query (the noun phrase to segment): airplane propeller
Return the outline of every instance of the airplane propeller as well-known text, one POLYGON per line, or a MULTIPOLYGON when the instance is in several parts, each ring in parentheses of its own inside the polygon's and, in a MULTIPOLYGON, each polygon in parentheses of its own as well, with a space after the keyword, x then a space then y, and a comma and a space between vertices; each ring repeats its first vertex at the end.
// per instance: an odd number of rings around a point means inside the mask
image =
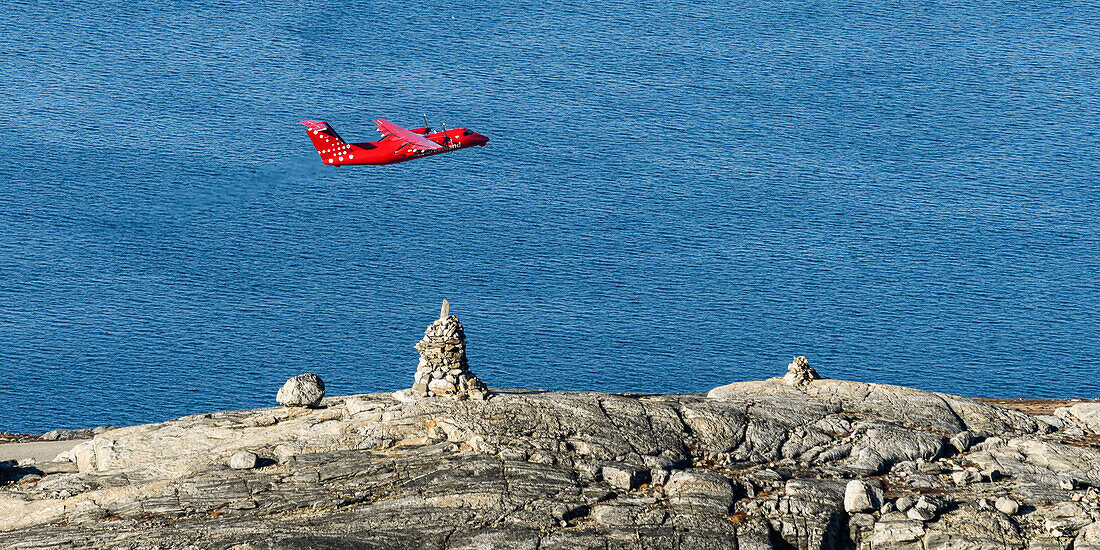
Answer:
MULTIPOLYGON (((450 145, 452 141, 447 134, 447 129, 445 124, 442 124, 443 132, 443 145, 445 146, 450 145)), ((425 130, 424 135, 429 135, 432 133, 432 129, 428 125, 426 114, 421 116, 423 116, 425 130)))

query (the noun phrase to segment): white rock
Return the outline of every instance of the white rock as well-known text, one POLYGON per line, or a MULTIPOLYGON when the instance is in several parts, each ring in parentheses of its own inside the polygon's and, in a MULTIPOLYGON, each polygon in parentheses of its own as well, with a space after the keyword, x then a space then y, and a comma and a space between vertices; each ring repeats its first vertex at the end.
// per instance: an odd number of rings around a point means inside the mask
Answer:
POLYGON ((424 398, 419 393, 412 389, 405 389, 393 392, 393 396, 395 400, 401 403, 406 403, 419 400, 424 398))
POLYGON ((298 454, 298 450, 291 445, 283 444, 275 446, 274 452, 276 459, 279 464, 284 464, 298 454))
POLYGON ((935 512, 926 508, 919 508, 915 506, 909 509, 906 513, 907 517, 913 520, 920 521, 929 521, 935 518, 935 512))
POLYGON ((902 520, 904 521, 880 521, 875 524, 870 543, 872 548, 897 547, 902 543, 918 541, 925 533, 925 529, 922 523, 918 521, 902 520))
POLYGON ((983 479, 981 474, 976 468, 967 468, 967 469, 951 473, 951 478, 954 483, 959 486, 965 486, 974 483, 980 482, 983 479))
POLYGON ((428 389, 434 393, 441 394, 448 392, 455 392, 457 389, 454 384, 446 380, 434 380, 428 384, 428 389))
POLYGON ((1056 412, 1059 416, 1072 418, 1084 423, 1089 430, 1095 433, 1100 433, 1100 403, 1083 403, 1057 409, 1056 412))
POLYGON ((344 400, 343 404, 349 415, 355 415, 369 411, 376 411, 381 408, 377 401, 360 397, 349 397, 344 400))
POLYGON ((949 442, 959 453, 963 453, 967 451, 973 443, 974 438, 972 433, 969 431, 963 431, 950 438, 949 442))
POLYGON ((1074 540, 1073 547, 1076 550, 1096 549, 1100 548, 1100 522, 1094 522, 1081 529, 1078 533, 1076 539, 1074 540))
POLYGON ((87 472, 96 468, 96 455, 93 440, 90 440, 79 443, 70 450, 57 456, 54 460, 59 461, 67 460, 77 465, 79 472, 87 472))
POLYGON ((254 453, 247 451, 240 451, 231 456, 229 460, 229 467, 233 469, 250 469, 255 468, 258 462, 258 456, 254 453))
POLYGON ((285 406, 294 406, 315 407, 320 403, 325 393, 325 387, 323 382, 316 374, 307 373, 290 378, 278 392, 276 398, 279 403, 285 406))
POLYGON ((640 478, 637 471, 630 467, 621 465, 607 465, 602 467, 601 471, 601 475, 608 484, 615 488, 625 490, 632 490, 637 488, 640 478))
POLYGON ((999 511, 1007 515, 1015 515, 1019 509, 1019 505, 1015 500, 1005 497, 1001 497, 996 500, 994 507, 999 511))
POLYGON ((951 478, 954 484, 958 486, 964 486, 968 484, 967 473, 964 469, 963 471, 956 471, 951 474, 951 478))
POLYGON ((922 495, 918 500, 906 513, 907 517, 913 520, 924 521, 930 521, 935 518, 936 514, 939 510, 939 506, 934 502, 922 495))
POLYGON ((665 484, 668 480, 670 475, 669 471, 664 469, 650 469, 650 476, 651 484, 656 485, 661 485, 665 484))
POLYGON ((692 469, 690 470, 679 470, 672 473, 664 486, 665 492, 670 497, 670 502, 690 504, 700 502, 717 502, 729 507, 733 500, 733 491, 729 479, 716 472, 704 469, 692 469))
POLYGON ((846 486, 844 497, 844 503, 845 511, 849 513, 855 513, 868 511, 878 509, 882 504, 882 492, 881 488, 871 486, 868 482, 861 480, 850 480, 846 486))

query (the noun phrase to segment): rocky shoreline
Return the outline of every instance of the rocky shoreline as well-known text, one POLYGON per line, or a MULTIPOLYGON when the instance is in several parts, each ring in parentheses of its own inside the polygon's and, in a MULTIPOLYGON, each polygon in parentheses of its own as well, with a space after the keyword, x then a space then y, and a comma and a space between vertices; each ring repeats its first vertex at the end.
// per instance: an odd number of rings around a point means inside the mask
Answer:
POLYGON ((387 393, 324 398, 324 383, 312 373, 293 377, 277 394, 282 407, 201 414, 150 425, 101 430, 49 461, 0 461, 0 548, 216 549, 221 550, 376 548, 445 549, 511 548, 548 549, 599 548, 784 549, 1100 549, 1100 403, 1014 402, 1030 414, 1002 405, 910 388, 821 378, 804 357, 796 357, 782 378, 733 383, 702 394, 625 394, 488 389, 468 368, 463 328, 445 306, 416 348, 422 356, 410 389, 387 393))
POLYGON ((101 432, 54 463, 18 465, 17 479, 0 489, 0 547, 157 548, 789 548, 1091 548, 1100 545, 1100 457, 1100 404, 1083 403, 1038 416, 963 398, 900 387, 825 379, 797 382, 776 378, 719 387, 706 394, 655 395, 495 390, 485 401, 411 397, 406 393, 327 397, 318 408, 289 407, 213 413, 101 432), (230 468, 230 458, 243 450, 256 455, 255 463, 243 469, 230 468))

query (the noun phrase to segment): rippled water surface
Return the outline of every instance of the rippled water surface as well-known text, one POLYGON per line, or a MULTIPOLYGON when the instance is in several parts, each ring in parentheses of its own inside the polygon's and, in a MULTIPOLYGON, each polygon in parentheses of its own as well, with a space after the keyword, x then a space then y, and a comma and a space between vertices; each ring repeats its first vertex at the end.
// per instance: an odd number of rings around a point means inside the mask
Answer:
POLYGON ((732 381, 781 375, 793 354, 805 354, 825 376, 905 385, 965 395, 1098 397, 1100 390, 1100 8, 1086 3, 1036 2, 525 2, 370 3, 224 2, 151 3, 140 0, 110 5, 7 4, 0 12, 0 168, 0 432, 147 422, 200 411, 270 405, 284 379, 307 370, 321 375, 333 395, 408 387, 417 361, 412 346, 447 297, 466 328, 471 366, 490 386, 621 391, 701 391, 732 381), (488 147, 386 167, 323 167, 297 120, 326 119, 348 140, 373 141, 377 116, 416 127, 423 112, 436 124, 469 127, 492 138, 488 147))

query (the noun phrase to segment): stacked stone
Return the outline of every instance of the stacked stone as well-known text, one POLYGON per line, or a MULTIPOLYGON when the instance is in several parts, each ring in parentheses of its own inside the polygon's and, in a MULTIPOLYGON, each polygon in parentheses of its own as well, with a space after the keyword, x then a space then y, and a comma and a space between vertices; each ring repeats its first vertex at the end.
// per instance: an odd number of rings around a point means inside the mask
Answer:
POLYGON ((488 393, 485 384, 470 372, 465 352, 465 335, 461 324, 455 316, 449 314, 449 306, 445 299, 440 318, 427 327, 424 337, 415 346, 420 355, 419 364, 414 379, 413 392, 422 397, 432 396, 449 397, 460 400, 469 399, 485 400, 488 393))
POLYGON ((788 371, 783 379, 786 384, 794 386, 800 386, 808 383, 813 380, 822 379, 816 370, 809 366, 807 359, 803 356, 796 356, 788 366, 788 371))

